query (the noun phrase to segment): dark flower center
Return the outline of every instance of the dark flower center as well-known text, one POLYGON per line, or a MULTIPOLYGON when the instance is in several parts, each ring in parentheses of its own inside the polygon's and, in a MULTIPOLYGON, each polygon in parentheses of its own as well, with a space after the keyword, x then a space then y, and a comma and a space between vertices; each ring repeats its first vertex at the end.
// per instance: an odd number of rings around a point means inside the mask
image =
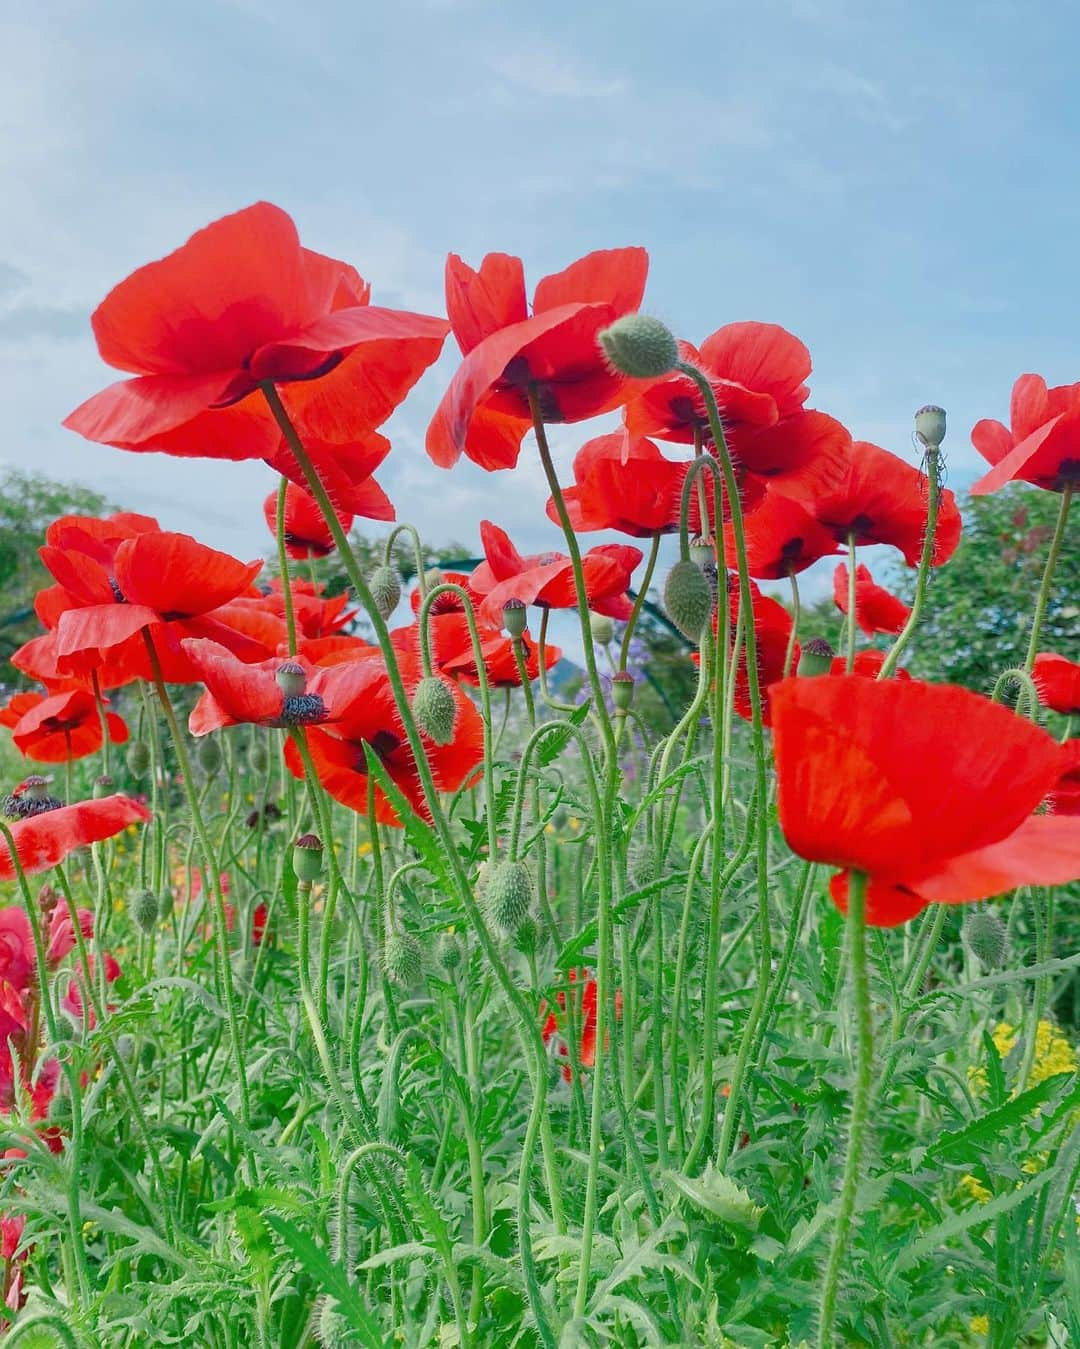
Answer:
POLYGON ((283 725, 292 726, 311 724, 327 720, 329 714, 321 697, 317 694, 303 693, 296 695, 288 695, 283 698, 280 720, 283 725))

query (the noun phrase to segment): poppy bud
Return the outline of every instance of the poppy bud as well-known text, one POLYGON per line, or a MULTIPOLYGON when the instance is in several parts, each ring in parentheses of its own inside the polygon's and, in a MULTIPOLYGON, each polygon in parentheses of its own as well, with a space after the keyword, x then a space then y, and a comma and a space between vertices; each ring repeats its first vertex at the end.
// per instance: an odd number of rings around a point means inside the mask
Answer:
POLYGON ((418 940, 408 932, 392 930, 387 935, 382 954, 382 964, 385 975, 393 982, 404 987, 409 987, 418 981, 422 973, 423 962, 422 949, 418 940))
POLYGON ((401 598, 401 580, 395 569, 385 565, 377 568, 372 574, 369 585, 373 601, 377 611, 384 620, 389 618, 396 608, 401 598))
POLYGON ((590 618, 590 630, 593 641, 601 645, 606 645, 614 639, 614 624, 611 618, 606 615, 591 613, 590 618))
POLYGON ((148 934, 152 932, 158 921, 160 914, 160 907, 158 898, 151 890, 141 890, 135 894, 131 901, 130 908, 135 924, 143 933, 148 934))
POLYGON ((296 840, 293 850, 293 869, 299 881, 309 886, 320 878, 322 872, 323 850, 323 842, 315 834, 304 834, 296 840))
POLYGON ((453 695, 445 682, 435 675, 421 679, 413 695, 412 709, 418 727, 438 745, 448 745, 453 738, 457 709, 453 695))
POLYGON ((221 767, 223 757, 221 747, 217 737, 209 736, 200 740, 198 748, 198 760, 202 769, 209 778, 215 776, 221 767))
POLYGON ((971 952, 984 966, 997 967, 1003 964, 1006 951, 1006 926, 996 911, 987 905, 979 904, 970 907, 965 914, 962 931, 963 939, 971 952))
POLYGON ((527 866, 519 860, 490 864, 484 880, 483 903, 486 916, 497 927, 507 934, 515 933, 530 912, 533 896, 532 880, 527 866))
POLYGON ((526 917, 519 926, 514 936, 513 942, 514 946, 519 952, 527 957, 534 955, 537 949, 539 938, 539 928, 533 917, 526 917))
POLYGON ((830 644, 824 638, 812 637, 802 647, 796 673, 800 677, 813 677, 826 675, 830 672, 835 653, 830 644))
POLYGON ((95 778, 92 787, 92 795, 94 799, 101 799, 114 793, 116 784, 114 780, 111 776, 103 774, 95 778))
POLYGON ((172 915, 174 904, 174 897, 173 892, 169 889, 165 889, 159 897, 159 919, 166 920, 172 915))
POLYGON ((673 624, 690 640, 697 642, 711 615, 713 599, 708 581, 700 567, 690 560, 681 560, 676 562, 667 575, 664 587, 664 607, 673 624))
POLYGON ((716 560, 715 541, 712 537, 698 536, 690 541, 689 552, 691 560, 699 567, 703 569, 708 566, 715 565, 716 560))
POLYGON ((462 965, 464 953, 461 941, 456 933, 445 932, 440 935, 436 947, 436 959, 439 964, 447 973, 451 973, 462 965))
POLYGON ((527 607, 521 599, 512 598, 507 600, 503 608, 503 627, 512 638, 520 638, 525 631, 527 615, 527 607))
POLYGON ((926 405, 918 410, 915 415, 915 431, 917 437, 924 447, 935 450, 939 448, 946 434, 946 414, 944 409, 934 405, 926 405))
POLYGON ((259 776, 265 775, 269 766, 269 756, 266 744, 262 737, 258 736, 250 742, 248 753, 248 761, 253 773, 259 776))
POLYGON ((656 859, 653 849, 646 841, 634 841, 628 852, 628 870, 631 883, 638 888, 644 888, 657 879, 656 859))
POLYGON ((278 669, 275 676, 278 686, 285 698, 295 698, 304 694, 306 687, 306 675, 304 669, 297 661, 290 660, 283 663, 278 669))
POLYGON ((321 1349, 343 1349, 357 1342, 351 1324, 342 1313, 337 1302, 327 1296, 324 1300, 318 1319, 317 1341, 321 1349))
POLYGON ((679 360, 678 343, 669 328, 658 319, 638 313, 624 315, 599 333, 599 342, 604 353, 614 370, 630 378, 641 379, 657 378, 673 371, 679 360))
POLYGON ((151 766, 151 753, 149 745, 143 740, 135 740, 129 746, 126 755, 126 766, 131 776, 140 779, 146 776, 151 766))
POLYGON ((40 888, 37 897, 38 906, 44 917, 51 918, 60 901, 60 893, 47 883, 40 888))
POLYGON ((612 677, 612 701, 617 715, 625 713, 631 705, 633 698, 635 683, 634 677, 626 671, 619 671, 612 677))

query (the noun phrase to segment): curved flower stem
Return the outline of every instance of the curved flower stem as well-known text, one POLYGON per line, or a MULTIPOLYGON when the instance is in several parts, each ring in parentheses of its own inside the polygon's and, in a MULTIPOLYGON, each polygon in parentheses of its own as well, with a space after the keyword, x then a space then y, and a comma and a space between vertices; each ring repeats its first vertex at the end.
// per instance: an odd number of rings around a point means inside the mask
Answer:
POLYGON ((291 580, 286 542, 286 495, 289 482, 283 475, 278 488, 276 507, 276 539, 289 653, 290 657, 295 657, 297 650, 297 636, 294 604, 291 587, 291 580))
POLYGON ((1070 483, 1062 489, 1061 502, 1034 611, 1031 633, 1023 670, 1030 674, 1037 653, 1041 630, 1045 617, 1051 586, 1065 535, 1068 515, 1074 488, 1070 483))
POLYGON ((894 673, 901 655, 909 643, 919 623, 930 573, 933 564, 936 527, 940 500, 940 448, 926 446, 926 471, 928 483, 927 520, 911 609, 909 616, 888 653, 877 677, 881 679, 888 678, 894 673))
MULTIPOLYGON (((561 943, 560 933, 548 892, 547 866, 548 856, 545 834, 541 831, 537 840, 537 889, 542 916, 554 948, 558 950, 561 943)), ((531 732, 535 731, 537 723, 533 694, 527 670, 523 638, 515 637, 510 640, 525 702, 527 721, 531 732)), ((538 776, 534 775, 532 785, 532 807, 534 817, 539 824, 541 814, 540 782, 538 776)), ((541 647, 540 654, 541 667, 545 655, 541 647)))
POLYGON ((991 694, 991 701, 1000 702, 1010 685, 1016 685, 1018 692, 1016 711, 1020 711, 1021 697, 1026 701, 1026 715, 1033 720, 1037 719, 1039 704, 1038 691, 1029 671, 1019 667, 1004 670, 997 679, 991 694))
POLYGON ((855 1210, 860 1170, 866 1135, 872 1084, 873 1032, 865 932, 865 910, 867 879, 866 874, 854 870, 850 874, 846 925, 854 1001, 856 1042, 855 1071, 846 1159, 832 1245, 823 1284, 817 1349, 830 1349, 834 1342, 833 1331, 839 1285, 855 1210))
POLYGON ((800 596, 796 573, 793 567, 788 572, 792 596, 792 625, 785 654, 783 669, 785 679, 789 676, 792 670, 793 663, 801 612, 800 596))
POLYGON ((631 641, 647 596, 658 558, 661 536, 658 532, 652 538, 646 561, 646 567, 634 602, 633 609, 623 634, 619 652, 618 667, 620 671, 626 671, 631 641))
MULTIPOLYGON (((542 607, 537 639, 538 659, 538 677, 541 699, 545 705, 555 711, 572 712, 576 710, 575 705, 559 701, 550 694, 547 681, 547 630, 550 612, 547 607, 542 607)), ((585 642, 587 648, 591 653, 591 632, 586 628, 585 642)))
POLYGON ((254 1159, 250 1150, 251 1110, 242 1032, 239 1022, 233 983, 224 895, 222 890, 219 859, 202 814, 191 762, 176 714, 164 682, 160 663, 152 637, 146 628, 142 633, 159 702, 170 731, 194 828, 208 873, 219 970, 218 977, 229 1024, 229 1038, 239 1094, 240 1117, 246 1136, 242 1141, 250 1178, 255 1179, 254 1159))
POLYGON ((848 531, 848 609, 846 627, 846 652, 845 671, 850 675, 854 669, 856 642, 856 619, 857 597, 856 574, 856 535, 854 531, 848 531))
POLYGON ((110 770, 110 739, 109 728, 105 706, 105 700, 102 693, 98 672, 96 668, 91 673, 93 694, 102 735, 101 764, 103 775, 109 776, 110 770))
POLYGON ((401 535, 405 534, 409 535, 413 550, 413 558, 421 600, 426 598, 428 590, 426 579, 422 546, 418 532, 412 524, 401 523, 394 526, 385 540, 383 559, 386 566, 392 566, 394 544, 401 535))

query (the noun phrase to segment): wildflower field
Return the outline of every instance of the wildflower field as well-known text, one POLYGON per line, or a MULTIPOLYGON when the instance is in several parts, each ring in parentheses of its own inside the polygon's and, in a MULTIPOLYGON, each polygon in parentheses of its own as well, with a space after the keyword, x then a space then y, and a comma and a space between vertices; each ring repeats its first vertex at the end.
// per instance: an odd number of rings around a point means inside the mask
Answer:
POLYGON ((519 258, 446 259, 445 317, 384 308, 352 265, 304 248, 284 211, 262 202, 219 220, 117 284, 92 316, 100 358, 120 374, 65 421, 89 445, 184 457, 213 494, 216 460, 265 461, 267 559, 239 560, 139 513, 63 514, 43 531, 35 633, 11 655, 0 755, 6 776, 0 821, 0 1208, 3 1343, 22 1346, 423 1347, 1066 1346, 1080 1344, 1080 953, 1080 631, 1076 595, 1080 388, 1020 374, 1008 417, 963 428, 987 465, 964 504, 946 484, 946 412, 930 404, 914 413, 914 454, 867 443, 811 401, 811 356, 797 336, 768 322, 725 322, 693 346, 658 321, 643 248, 591 252, 528 290, 519 258), (392 449, 384 425, 443 351, 455 353, 425 440, 428 456, 451 475, 462 454, 492 475, 490 518, 458 559, 435 556, 373 476, 392 449), (951 567, 960 578, 973 510, 1000 492, 1013 522, 990 540, 1007 574, 1023 576, 1016 623, 1001 637, 990 605, 949 638, 987 663, 971 688, 949 681, 940 623, 951 567), (522 459, 543 466, 550 552, 525 556, 497 518, 522 459), (830 605, 800 602, 799 576, 834 566, 830 605), (578 445, 569 474, 556 467, 551 430, 578 445))

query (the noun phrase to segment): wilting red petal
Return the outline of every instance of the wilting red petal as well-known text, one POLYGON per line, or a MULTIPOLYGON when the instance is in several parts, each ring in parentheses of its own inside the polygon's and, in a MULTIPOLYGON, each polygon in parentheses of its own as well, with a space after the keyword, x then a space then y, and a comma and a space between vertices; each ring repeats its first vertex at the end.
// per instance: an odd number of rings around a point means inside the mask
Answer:
POLYGON ((787 679, 771 689, 780 824, 793 851, 808 859, 895 877, 996 842, 1014 832, 1039 804, 1059 776, 1062 751, 1050 736, 1006 708, 959 687, 849 676, 823 679, 787 679))
MULTIPOLYGON (((148 822, 151 816, 146 807, 123 795, 115 795, 67 806, 16 822, 9 826, 23 872, 33 874, 54 867, 77 848, 112 837, 131 824, 148 822)), ((0 838, 0 880, 15 879, 15 870, 7 841, 0 838)))

